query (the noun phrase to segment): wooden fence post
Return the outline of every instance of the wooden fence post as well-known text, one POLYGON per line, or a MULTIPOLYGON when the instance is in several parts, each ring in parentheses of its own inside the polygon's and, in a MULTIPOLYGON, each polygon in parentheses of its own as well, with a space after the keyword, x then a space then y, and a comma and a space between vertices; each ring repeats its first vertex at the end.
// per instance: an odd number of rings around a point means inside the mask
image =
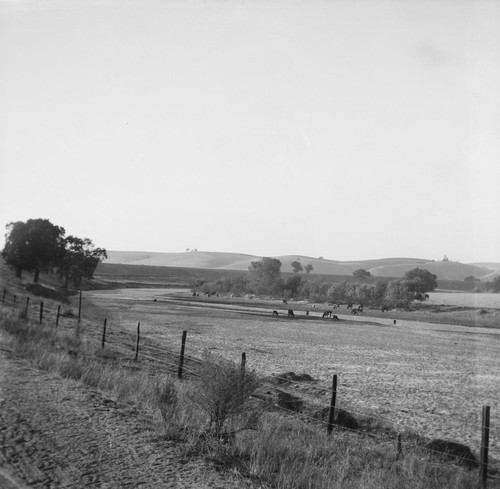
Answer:
POLYGON ((333 429, 334 422, 335 416, 336 394, 337 394, 337 375, 335 374, 333 375, 332 388, 332 393, 330 406, 329 411, 327 430, 327 434, 330 435, 333 429))
POLYGON ((26 304, 24 312, 22 316, 23 318, 27 318, 28 314, 29 302, 30 302, 30 298, 29 295, 26 299, 26 304))
POLYGON ((246 353, 242 352, 241 361, 240 378, 240 382, 241 396, 243 400, 243 396, 245 387, 245 378, 246 358, 246 353))
POLYGON ((58 305, 57 313, 56 318, 55 328, 57 329, 58 327, 59 319, 60 317, 61 305, 58 305))
POLYGON ((182 377, 184 358, 185 347, 187 331, 183 331, 182 337, 181 350, 179 361, 178 376, 179 379, 183 378, 182 377))
POLYGON ((106 329, 107 322, 107 318, 105 318, 104 321, 102 337, 102 347, 104 350, 105 345, 106 329))
POLYGON ((5 288, 4 287, 3 292, 2 303, 5 303, 5 298, 7 293, 7 289, 5 288))
POLYGON ((79 301, 78 318, 78 325, 80 322, 81 318, 82 300, 82 292, 80 289, 79 294, 79 301))
POLYGON ((488 466, 489 437, 490 419, 490 406, 483 406, 482 411, 482 431, 480 453, 479 488, 485 489, 487 488, 488 466))
POLYGON ((397 438, 397 451, 396 460, 398 460, 402 455, 402 440, 401 433, 398 433, 397 438))
POLYGON ((135 361, 137 361, 138 357, 139 347, 140 329, 140 322, 138 322, 137 327, 136 343, 135 352, 135 361))
POLYGON ((44 302, 42 300, 40 303, 40 308, 39 323, 41 326, 43 319, 44 302))

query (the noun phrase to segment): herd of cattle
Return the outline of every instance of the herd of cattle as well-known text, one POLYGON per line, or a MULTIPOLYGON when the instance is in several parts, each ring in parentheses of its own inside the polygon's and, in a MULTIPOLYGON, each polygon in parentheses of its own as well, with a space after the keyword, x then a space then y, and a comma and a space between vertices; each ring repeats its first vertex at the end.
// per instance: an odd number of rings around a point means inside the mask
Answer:
MULTIPOLYGON (((340 304, 333 304, 332 310, 323 311, 322 318, 330 318, 334 321, 338 321, 339 319, 337 315, 333 314, 333 310, 340 309, 340 304)), ((363 313, 363 305, 356 306, 355 308, 353 303, 347 304, 347 309, 350 310, 352 315, 357 315, 363 313)), ((286 316, 289 318, 295 318, 295 314, 292 309, 288 309, 286 316)), ((273 316, 280 316, 277 310, 272 311, 273 316)), ((309 317, 309 311, 307 309, 304 314, 309 317)), ((283 304, 287 304, 287 300, 283 300, 283 304)), ((315 307, 313 304, 313 308, 315 307)))

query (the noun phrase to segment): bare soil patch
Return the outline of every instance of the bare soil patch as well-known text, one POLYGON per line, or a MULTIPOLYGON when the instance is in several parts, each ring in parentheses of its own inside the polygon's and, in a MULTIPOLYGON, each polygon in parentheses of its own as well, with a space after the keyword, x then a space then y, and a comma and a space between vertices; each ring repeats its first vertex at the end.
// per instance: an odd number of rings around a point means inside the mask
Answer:
POLYGON ((393 427, 395 431, 412 432, 430 439, 439 438, 464 443, 478 454, 480 441, 480 414, 483 405, 491 405, 490 455, 500 459, 500 421, 497 407, 500 403, 500 330, 447 324, 436 324, 398 318, 394 325, 393 314, 371 318, 367 310, 362 317, 353 317, 344 309, 335 311, 341 321, 321 319, 322 310, 314 309, 306 317, 304 304, 282 305, 277 301, 259 302, 199 300, 166 291, 128 289, 124 291, 99 291, 85 293, 84 310, 85 316, 101 322, 104 315, 108 318, 108 327, 133 332, 138 320, 143 332, 163 347, 179 349, 182 330, 188 331, 186 354, 199 357, 204 348, 238 362, 242 352, 246 352, 248 367, 265 377, 291 371, 312 376, 317 382, 292 383, 291 392, 299 393, 320 408, 329 405, 332 374, 339 374, 338 406, 355 415, 370 416, 393 427), (295 309, 295 319, 286 319, 283 307, 295 309), (279 310, 280 316, 272 317, 272 309, 279 310))

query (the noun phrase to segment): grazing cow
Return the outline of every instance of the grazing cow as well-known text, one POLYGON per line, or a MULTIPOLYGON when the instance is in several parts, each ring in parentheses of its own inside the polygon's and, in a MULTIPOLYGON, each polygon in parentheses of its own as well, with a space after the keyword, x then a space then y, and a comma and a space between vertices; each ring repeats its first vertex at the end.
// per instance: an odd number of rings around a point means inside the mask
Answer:
POLYGON ((157 302, 157 301, 156 297, 153 301, 153 302, 157 302))
POLYGON ((347 309, 352 309, 354 304, 352 303, 348 303, 347 305, 347 309))
POLYGON ((339 321, 339 319, 337 315, 333 315, 332 318, 333 321, 339 321))
POLYGON ((324 312, 322 317, 324 318, 327 317, 331 317, 332 313, 332 311, 326 311, 324 312))
POLYGON ((287 304, 287 300, 285 299, 283 299, 283 302, 282 300, 283 304, 287 304))
POLYGON ((352 308, 351 310, 351 314, 353 315, 357 315, 362 313, 363 309, 361 308, 352 308))
POLYGON ((288 316, 289 318, 292 317, 294 318, 295 317, 294 315, 294 311, 292 310, 288 310, 288 316))
POLYGON ((273 316, 278 316, 278 312, 275 310, 272 311, 273 316))
POLYGON ((389 309, 389 306, 383 305, 385 306, 382 306, 381 310, 382 312, 389 311, 390 307, 389 309))

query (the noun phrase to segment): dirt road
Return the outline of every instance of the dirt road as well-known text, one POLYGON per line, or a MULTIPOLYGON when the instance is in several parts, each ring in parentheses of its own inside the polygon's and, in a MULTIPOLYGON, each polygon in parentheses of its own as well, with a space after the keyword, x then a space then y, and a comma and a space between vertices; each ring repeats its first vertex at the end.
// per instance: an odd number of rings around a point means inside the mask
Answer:
POLYGON ((155 441, 146 418, 131 407, 120 406, 97 391, 86 388, 77 383, 32 368, 25 362, 16 358, 0 344, 0 487, 16 488, 26 486, 38 488, 78 488, 82 487, 115 488, 244 488, 257 487, 235 475, 219 473, 200 460, 182 461, 173 442, 155 441))

